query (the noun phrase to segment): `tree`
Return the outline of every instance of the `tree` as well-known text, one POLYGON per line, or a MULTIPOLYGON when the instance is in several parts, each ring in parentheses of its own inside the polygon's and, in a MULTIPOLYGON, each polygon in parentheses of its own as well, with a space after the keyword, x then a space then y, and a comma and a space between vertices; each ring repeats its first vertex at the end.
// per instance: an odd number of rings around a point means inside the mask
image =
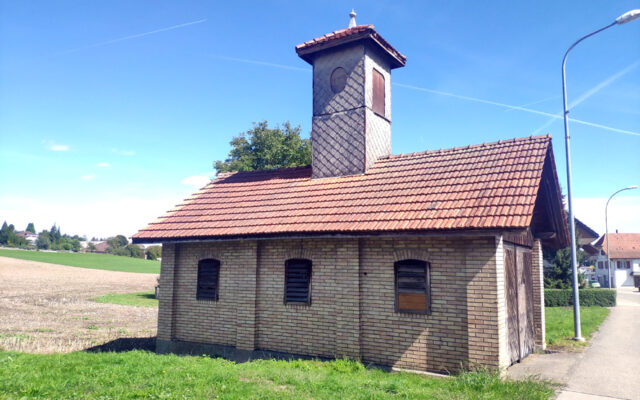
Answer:
POLYGON ((0 230, 0 244, 7 244, 9 236, 10 231, 9 226, 5 220, 0 230))
POLYGON ((108 238, 107 241, 109 249, 113 249, 113 250, 127 246, 128 242, 127 238, 123 235, 116 235, 118 236, 108 238))
POLYGON ((289 122, 285 122, 282 127, 278 126, 274 129, 269 129, 267 120, 258 123, 254 123, 253 128, 233 138, 230 143, 232 147, 225 161, 216 161, 213 167, 219 172, 266 170, 281 168, 311 165, 311 141, 300 137, 300 126, 292 127, 289 122))
POLYGON ((154 245, 156 246, 151 246, 146 249, 146 255, 147 259, 152 260, 156 260, 161 257, 162 246, 161 248, 161 246, 154 245))
POLYGON ((91 253, 95 252, 96 248, 95 244, 91 242, 90 241, 87 245, 87 251, 89 252, 93 252, 91 253))
MULTIPOLYGON (((572 287, 572 280, 571 257, 570 246, 556 251, 548 249, 544 249, 544 259, 554 267, 545 269, 544 274, 544 284, 545 288, 551 288, 566 289, 572 287)), ((579 247, 576 248, 577 267, 583 265, 588 258, 588 254, 579 247)), ((579 273, 578 278, 579 285, 582 289, 587 286, 583 275, 579 273)), ((578 237, 576 237, 576 243, 578 243, 578 237)))
POLYGON ((28 224, 26 230, 28 232, 34 233, 35 234, 36 232, 34 224, 31 222, 29 223, 28 224))
POLYGON ((143 250, 137 245, 133 244, 130 244, 125 247, 128 252, 130 257, 138 258, 142 258, 144 254, 143 250))
POLYGON ((39 234, 37 239, 36 241, 36 245, 37 249, 50 249, 51 247, 50 232, 45 230, 39 234))
POLYGON ((10 247, 28 247, 28 241, 21 237, 16 234, 14 224, 9 224, 5 221, 0 229, 0 244, 6 245, 10 247))

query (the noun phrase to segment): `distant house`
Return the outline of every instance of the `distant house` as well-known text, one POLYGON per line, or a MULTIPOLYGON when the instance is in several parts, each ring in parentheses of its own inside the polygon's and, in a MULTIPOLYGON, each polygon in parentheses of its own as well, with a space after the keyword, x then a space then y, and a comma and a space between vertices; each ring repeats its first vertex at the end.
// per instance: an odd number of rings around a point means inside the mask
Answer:
POLYGON ((611 262, 611 271, 612 287, 629 286, 633 286, 633 275, 640 275, 640 233, 611 233, 601 237, 598 241, 594 243, 594 247, 598 249, 598 253, 595 257, 596 267, 596 276, 603 287, 608 287, 609 277, 609 265, 607 261, 607 242, 609 242, 609 258, 611 262))
POLYGON ((109 246, 107 241, 104 241, 100 242, 91 242, 94 244, 95 248, 94 253, 106 253, 109 246))
POLYGON ((505 367, 526 357, 545 343, 542 261, 542 245, 561 249, 569 242, 550 136, 531 137, 411 154, 391 155, 391 70, 404 66, 406 58, 382 38, 370 24, 339 30, 295 47, 299 56, 313 66, 312 166, 296 168, 222 174, 187 200, 134 235, 133 243, 162 243, 157 352, 204 352, 241 359, 270 355, 349 357, 371 363, 427 371, 451 371, 470 366, 505 367))
POLYGON ((574 217, 575 225, 575 230, 577 242, 580 247, 586 252, 590 255, 595 255, 598 253, 598 249, 591 244, 601 236, 597 232, 578 219, 574 217))
POLYGON ((20 231, 15 234, 19 237, 26 239, 31 245, 35 245, 38 238, 38 235, 34 233, 27 231, 20 231))
MULTIPOLYGON (((589 256, 589 262, 591 262, 592 257, 600 251, 591 245, 600 235, 584 223, 578 219, 574 217, 575 225, 575 231, 578 247, 582 248, 589 256)), ((583 274, 587 279, 591 278, 594 274, 593 270, 583 265, 578 266, 579 272, 583 274)), ((555 266, 552 262, 547 259, 543 260, 544 269, 546 270, 554 268, 555 266)))

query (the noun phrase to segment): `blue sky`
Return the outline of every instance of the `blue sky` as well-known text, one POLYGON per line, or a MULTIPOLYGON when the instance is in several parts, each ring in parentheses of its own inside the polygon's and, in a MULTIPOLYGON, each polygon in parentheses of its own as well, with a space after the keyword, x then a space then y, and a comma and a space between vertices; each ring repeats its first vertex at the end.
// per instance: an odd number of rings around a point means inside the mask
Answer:
MULTIPOLYGON (((131 234, 174 205, 213 175, 212 161, 226 158, 231 137, 250 128, 253 121, 267 120, 274 124, 287 121, 300 125, 307 136, 311 125, 311 69, 295 54, 294 45, 347 26, 349 9, 355 8, 359 25, 368 23, 409 59, 405 68, 394 70, 392 79, 393 153, 438 149, 551 132, 561 185, 566 188, 562 121, 547 115, 561 115, 560 63, 565 49, 582 35, 607 24, 629 9, 640 8, 639 1, 436 2, 366 1, 287 2, 215 2, 115 1, 103 2, 70 2, 0 1, 0 216, 22 229, 32 220, 40 230, 58 222, 64 232, 100 236, 131 234)), ((571 122, 574 193, 577 216, 599 232, 604 230, 604 201, 618 188, 640 183, 640 20, 607 30, 583 43, 572 52, 567 65, 569 102, 575 104, 571 117, 597 126, 571 122)), ((622 193, 610 205, 610 230, 640 233, 640 190, 622 193)))

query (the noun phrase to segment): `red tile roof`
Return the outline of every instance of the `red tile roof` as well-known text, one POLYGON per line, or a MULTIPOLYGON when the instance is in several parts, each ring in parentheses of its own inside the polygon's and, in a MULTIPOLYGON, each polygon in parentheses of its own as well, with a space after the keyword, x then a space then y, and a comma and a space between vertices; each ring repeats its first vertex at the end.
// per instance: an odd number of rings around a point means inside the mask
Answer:
POLYGON ((359 25, 352 28, 341 29, 311 40, 296 46, 296 51, 298 55, 307 61, 311 62, 309 56, 314 53, 334 46, 363 39, 371 39, 390 55, 394 61, 392 68, 404 66, 406 62, 406 57, 398 51, 377 33, 373 25, 359 25))
POLYGON ((640 233, 611 233, 600 238, 596 244, 596 246, 600 246, 606 255, 607 247, 607 241, 610 237, 609 249, 610 253, 609 257, 616 259, 633 259, 640 258, 640 233))
POLYGON ((220 174, 215 180, 133 236, 135 242, 159 242, 171 240, 286 235, 382 232, 412 232, 481 229, 526 228, 530 225, 546 156, 552 153, 550 136, 539 136, 450 149, 393 156, 377 161, 365 174, 331 178, 311 179, 311 167, 263 171, 220 174))

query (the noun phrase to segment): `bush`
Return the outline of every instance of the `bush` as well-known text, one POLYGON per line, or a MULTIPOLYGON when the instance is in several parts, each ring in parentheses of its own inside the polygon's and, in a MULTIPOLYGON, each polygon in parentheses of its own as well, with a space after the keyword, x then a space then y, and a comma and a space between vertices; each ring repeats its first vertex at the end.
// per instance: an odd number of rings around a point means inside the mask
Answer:
POLYGON ((161 257, 161 252, 162 248, 163 247, 155 245, 157 246, 151 246, 146 249, 146 255, 147 259, 152 260, 156 260, 161 257))
MULTIPOLYGON (((579 292, 580 306, 593 306, 612 307, 616 305, 616 291, 611 289, 580 289, 579 292)), ((573 305, 573 293, 571 289, 545 289, 544 291, 545 307, 564 307, 573 305)))

